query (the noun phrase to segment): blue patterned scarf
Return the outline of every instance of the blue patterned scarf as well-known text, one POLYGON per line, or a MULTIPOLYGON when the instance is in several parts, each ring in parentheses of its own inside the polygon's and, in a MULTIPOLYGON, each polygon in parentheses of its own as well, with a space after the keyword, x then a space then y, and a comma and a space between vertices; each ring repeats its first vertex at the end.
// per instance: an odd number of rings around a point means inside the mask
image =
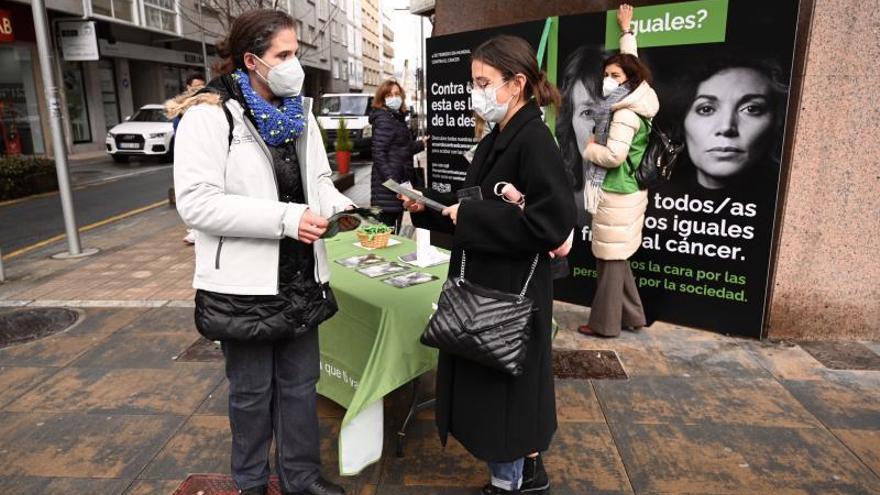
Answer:
POLYGON ((284 98, 280 107, 275 107, 260 96, 252 87, 248 74, 238 68, 232 75, 242 92, 250 112, 253 117, 260 135, 267 144, 274 147, 295 141, 300 135, 305 127, 306 117, 303 110, 302 97, 284 98))

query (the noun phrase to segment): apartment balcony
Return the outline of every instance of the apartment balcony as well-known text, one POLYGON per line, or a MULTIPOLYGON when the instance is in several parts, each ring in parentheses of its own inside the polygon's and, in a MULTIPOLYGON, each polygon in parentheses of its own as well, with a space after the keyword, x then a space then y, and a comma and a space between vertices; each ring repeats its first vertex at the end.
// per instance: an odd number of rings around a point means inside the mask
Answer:
POLYGON ((383 25, 382 30, 383 37, 390 42, 394 42, 394 32, 387 25, 383 25))

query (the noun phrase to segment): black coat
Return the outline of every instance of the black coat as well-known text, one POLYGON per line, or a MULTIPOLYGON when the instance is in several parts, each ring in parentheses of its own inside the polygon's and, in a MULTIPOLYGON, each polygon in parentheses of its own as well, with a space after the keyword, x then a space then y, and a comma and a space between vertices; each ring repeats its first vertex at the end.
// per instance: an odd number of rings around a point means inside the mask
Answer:
POLYGON ((514 377, 441 352, 438 365, 436 419, 441 439, 445 443, 449 432, 476 457, 486 461, 507 462, 548 448, 557 426, 551 356, 551 330, 553 289, 548 252, 562 244, 575 225, 575 207, 559 150, 536 105, 532 102, 520 110, 501 131, 497 128, 480 142, 463 187, 480 186, 484 200, 461 203, 455 227, 449 220, 430 211, 412 216, 416 225, 455 234, 449 276, 458 275, 462 249, 468 252, 467 280, 502 291, 518 293, 526 280, 531 261, 536 253, 541 253, 541 258, 527 293, 539 308, 534 317, 524 373, 514 377), (505 202, 493 194, 494 185, 501 180, 512 183, 526 196, 525 209, 505 202))
POLYGON ((373 130, 372 145, 372 152, 373 164, 371 178, 371 205, 380 207, 387 213, 402 213, 402 204, 394 192, 384 187, 382 183, 390 178, 400 183, 414 180, 413 156, 424 148, 421 142, 413 140, 410 131, 405 122, 403 114, 390 112, 386 108, 372 110, 369 120, 373 130))

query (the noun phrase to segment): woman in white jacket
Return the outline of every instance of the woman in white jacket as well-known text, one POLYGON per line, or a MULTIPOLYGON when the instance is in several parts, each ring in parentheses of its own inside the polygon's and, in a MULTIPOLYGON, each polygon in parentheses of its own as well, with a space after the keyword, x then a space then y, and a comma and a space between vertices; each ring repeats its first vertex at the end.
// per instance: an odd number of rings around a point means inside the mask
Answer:
POLYGON ((642 231, 648 199, 647 190, 641 190, 633 175, 647 147, 650 122, 660 109, 656 93, 651 87, 651 72, 636 55, 636 42, 634 33, 630 29, 632 7, 623 3, 618 12, 618 22, 623 33, 621 39, 621 53, 610 57, 603 64, 603 92, 607 109, 603 120, 607 122, 607 112, 611 113, 610 125, 603 127, 597 122, 597 136, 591 137, 582 155, 588 164, 585 192, 585 204, 592 217, 592 251, 597 260, 598 281, 588 324, 579 328, 580 333, 605 337, 617 337, 623 328, 638 329, 646 324, 645 315, 628 259, 638 250, 642 241, 642 231))
POLYGON ((178 210, 184 222, 196 231, 195 316, 197 329, 209 339, 221 340, 229 383, 229 414, 232 433, 232 476, 241 493, 266 494, 269 476, 268 452, 274 434, 277 471, 284 494, 341 495, 345 491, 320 477, 319 439, 315 389, 319 376, 318 325, 338 310, 328 284, 329 272, 322 236, 327 228, 326 217, 351 206, 351 201, 335 189, 319 129, 309 110, 312 101, 299 95, 304 75, 295 54, 298 46, 294 19, 282 11, 254 10, 237 17, 226 40, 217 47, 225 60, 217 68, 221 75, 200 92, 186 94, 167 105, 169 115, 183 115, 177 130, 174 175, 178 210))

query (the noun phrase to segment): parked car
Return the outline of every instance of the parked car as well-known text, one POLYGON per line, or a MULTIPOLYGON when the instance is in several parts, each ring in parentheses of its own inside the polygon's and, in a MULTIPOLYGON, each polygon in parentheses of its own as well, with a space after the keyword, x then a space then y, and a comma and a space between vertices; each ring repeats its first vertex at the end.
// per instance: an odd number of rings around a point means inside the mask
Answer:
POLYGON ((360 93, 336 93, 334 94, 324 94, 321 98, 317 119, 321 127, 325 130, 328 142, 324 144, 328 151, 332 151, 335 144, 340 120, 344 118, 354 147, 353 151, 360 153, 362 156, 370 154, 372 145, 372 129, 368 117, 373 99, 371 95, 360 93))
POLYGON ((106 137, 106 150, 116 162, 125 163, 131 156, 156 156, 163 162, 170 162, 173 158, 174 127, 172 123, 165 115, 163 106, 158 104, 143 105, 133 116, 126 118, 124 122, 112 127, 106 137))

